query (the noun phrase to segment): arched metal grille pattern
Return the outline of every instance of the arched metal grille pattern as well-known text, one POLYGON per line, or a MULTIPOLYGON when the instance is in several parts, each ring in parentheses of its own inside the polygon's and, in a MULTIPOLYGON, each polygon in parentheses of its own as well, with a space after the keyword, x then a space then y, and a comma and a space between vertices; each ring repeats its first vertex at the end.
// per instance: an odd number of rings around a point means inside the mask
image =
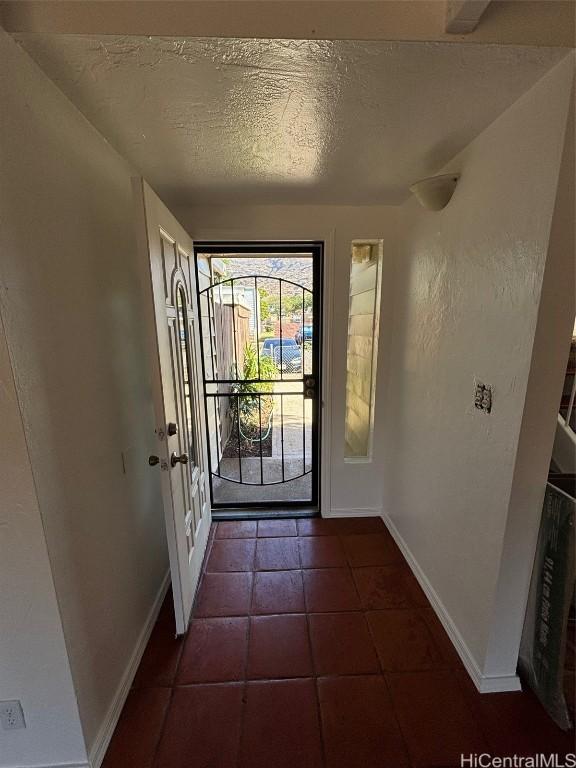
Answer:
POLYGON ((313 341, 312 323, 313 291, 289 279, 254 274, 222 280, 199 291, 200 313, 204 327, 202 332, 205 381, 206 410, 213 444, 210 451, 212 476, 238 485, 272 486, 294 481, 312 473, 312 410, 309 403, 315 393, 312 347, 313 341), (264 284, 267 296, 275 296, 277 303, 276 334, 262 333, 261 321, 264 284), (295 435, 298 407, 301 407, 300 428, 300 471, 295 471, 295 435), (287 455, 286 417, 290 413, 290 460, 287 455), (246 459, 256 459, 259 469, 248 472, 246 459), (251 310, 248 333, 246 319, 239 310, 248 306, 251 310), (270 458, 274 459, 275 473, 270 472, 270 458), (271 444, 276 455, 270 456, 271 444))

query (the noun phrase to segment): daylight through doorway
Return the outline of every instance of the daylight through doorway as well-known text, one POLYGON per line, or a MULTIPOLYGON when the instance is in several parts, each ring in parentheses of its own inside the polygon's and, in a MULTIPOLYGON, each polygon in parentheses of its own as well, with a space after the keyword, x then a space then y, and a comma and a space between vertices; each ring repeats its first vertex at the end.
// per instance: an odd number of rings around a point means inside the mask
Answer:
POLYGON ((216 509, 310 508, 318 505, 318 472, 320 364, 320 284, 322 249, 321 243, 219 244, 196 244, 196 252, 205 394, 205 409, 209 447, 212 505, 216 509))

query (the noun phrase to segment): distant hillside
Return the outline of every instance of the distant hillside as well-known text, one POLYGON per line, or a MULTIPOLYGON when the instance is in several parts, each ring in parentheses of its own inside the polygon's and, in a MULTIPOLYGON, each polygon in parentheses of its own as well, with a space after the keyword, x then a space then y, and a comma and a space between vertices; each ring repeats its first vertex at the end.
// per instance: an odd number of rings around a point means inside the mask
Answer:
MULTIPOLYGON (((312 258, 278 258, 274 257, 266 258, 238 258, 234 257, 224 259, 227 270, 227 276, 234 277, 258 275, 264 277, 280 278, 294 282, 312 290, 312 258)), ((270 283, 270 291, 274 284, 270 283)))

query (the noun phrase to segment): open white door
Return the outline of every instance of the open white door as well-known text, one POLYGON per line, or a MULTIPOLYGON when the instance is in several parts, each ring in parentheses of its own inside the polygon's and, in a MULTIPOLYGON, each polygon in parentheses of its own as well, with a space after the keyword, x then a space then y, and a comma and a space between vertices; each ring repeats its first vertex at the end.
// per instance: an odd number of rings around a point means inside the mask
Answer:
POLYGON ((210 524, 210 513, 205 430, 201 405, 200 348, 193 248, 190 237, 142 178, 133 179, 139 235, 139 244, 147 277, 144 287, 152 377, 157 443, 156 455, 150 457, 151 471, 160 472, 169 554, 177 634, 183 634, 187 628, 207 541, 210 524))

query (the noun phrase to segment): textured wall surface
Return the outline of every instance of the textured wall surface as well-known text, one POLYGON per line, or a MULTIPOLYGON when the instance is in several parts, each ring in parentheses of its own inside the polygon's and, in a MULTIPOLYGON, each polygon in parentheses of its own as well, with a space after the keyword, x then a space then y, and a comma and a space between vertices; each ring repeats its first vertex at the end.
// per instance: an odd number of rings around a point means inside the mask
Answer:
POLYGON ((0 560, 2 591, 0 606, 0 689, 3 699, 21 700, 27 728, 0 734, 0 767, 75 763, 79 765, 86 761, 86 753, 74 690, 37 498, 3 325, 0 316, 0 423, 3 429, 0 444, 0 560))
MULTIPOLYGON (((414 200, 404 206, 399 223, 392 358, 386 410, 384 507, 453 621, 480 670, 484 670, 490 633, 493 673, 515 675, 514 642, 508 623, 526 595, 518 587, 507 594, 508 613, 502 606, 496 623, 493 613, 501 585, 498 580, 505 544, 508 510, 536 326, 566 123, 572 66, 569 59, 544 78, 448 165, 448 170, 463 174, 450 205, 439 213, 423 211, 414 200), (474 409, 474 377, 494 386, 492 414, 488 415, 474 409)), ((532 509, 521 541, 505 553, 509 569, 524 568, 540 515, 532 509)), ((545 466, 524 467, 541 473, 545 466)))
POLYGON ((142 335, 140 290, 134 230, 130 168, 10 38, 2 33, 0 42, 3 65, 0 83, 4 114, 0 126, 1 166, 0 297, 22 410, 29 450, 85 736, 89 749, 103 721, 168 567, 158 476, 148 468, 147 457, 155 443, 148 370, 142 335))
POLYGON ((556 425, 559 404, 563 387, 574 325, 576 298, 574 288, 576 284, 575 189, 575 167, 574 98, 572 94, 562 160, 550 233, 531 363, 514 472, 499 579, 486 664, 490 674, 497 674, 515 664, 517 644, 521 635, 525 612, 525 596, 528 590, 556 425), (505 634, 499 630, 504 624, 505 634))

